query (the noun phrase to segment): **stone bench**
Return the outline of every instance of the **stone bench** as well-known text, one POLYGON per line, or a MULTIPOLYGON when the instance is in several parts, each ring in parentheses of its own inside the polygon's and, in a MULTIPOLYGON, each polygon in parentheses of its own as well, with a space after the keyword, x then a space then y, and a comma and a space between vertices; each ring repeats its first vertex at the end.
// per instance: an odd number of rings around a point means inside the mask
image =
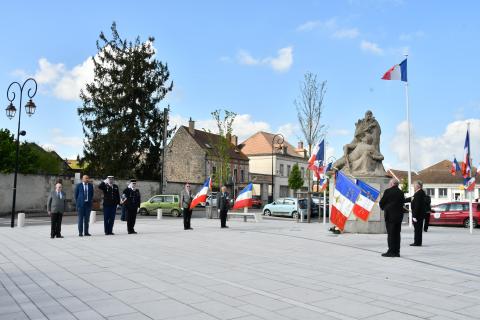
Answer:
POLYGON ((256 221, 254 222, 258 222, 262 221, 263 217, 262 218, 262 213, 258 212, 228 212, 228 216, 233 217, 243 217, 245 222, 247 221, 247 217, 251 217, 256 221))

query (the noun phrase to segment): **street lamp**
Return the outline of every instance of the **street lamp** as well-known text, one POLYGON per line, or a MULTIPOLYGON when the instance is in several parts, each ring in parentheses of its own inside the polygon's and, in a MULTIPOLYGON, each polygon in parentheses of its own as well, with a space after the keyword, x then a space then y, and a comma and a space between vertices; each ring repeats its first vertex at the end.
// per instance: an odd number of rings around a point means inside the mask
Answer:
POLYGON ((277 134, 273 136, 272 143, 272 203, 274 200, 274 154, 275 142, 280 145, 283 144, 284 140, 284 138, 282 134, 277 134))
POLYGON ((36 106, 32 99, 35 95, 37 91, 37 82, 33 78, 29 78, 21 84, 18 82, 12 82, 9 86, 7 90, 7 98, 10 102, 6 109, 6 114, 9 119, 13 119, 16 113, 16 109, 12 102, 16 99, 16 94, 14 90, 14 85, 17 85, 19 90, 19 115, 17 132, 16 149, 15 171, 14 175, 13 194, 12 206, 11 219, 11 227, 14 227, 16 196, 17 177, 19 164, 19 140, 21 135, 24 136, 26 132, 20 130, 21 118, 22 104, 23 92, 25 87, 28 82, 33 82, 32 86, 28 89, 27 94, 29 100, 25 106, 25 111, 29 117, 34 114, 36 109, 36 106))

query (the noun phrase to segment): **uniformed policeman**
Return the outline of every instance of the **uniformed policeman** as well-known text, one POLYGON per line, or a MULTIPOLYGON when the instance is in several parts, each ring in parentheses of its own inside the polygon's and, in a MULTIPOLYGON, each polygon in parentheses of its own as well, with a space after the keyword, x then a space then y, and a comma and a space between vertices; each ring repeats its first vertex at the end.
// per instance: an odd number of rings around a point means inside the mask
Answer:
POLYGON ((118 185, 114 184, 114 176, 108 176, 105 180, 100 183, 99 189, 103 191, 103 201, 104 223, 104 227, 105 235, 113 235, 113 228, 117 206, 120 202, 120 197, 118 185))
POLYGON ((134 234, 138 233, 134 230, 136 219, 137 212, 140 206, 141 200, 140 193, 137 187, 136 180, 131 178, 129 186, 122 192, 125 196, 125 203, 127 211, 127 217, 126 215, 127 223, 127 228, 128 234, 134 234))

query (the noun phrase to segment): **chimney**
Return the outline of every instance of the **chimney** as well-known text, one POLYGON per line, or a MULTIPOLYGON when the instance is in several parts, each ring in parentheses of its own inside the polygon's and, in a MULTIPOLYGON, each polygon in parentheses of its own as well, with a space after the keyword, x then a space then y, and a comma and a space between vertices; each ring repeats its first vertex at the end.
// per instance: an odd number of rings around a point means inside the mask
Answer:
POLYGON ((238 137, 236 135, 232 135, 231 138, 231 143, 235 146, 239 145, 238 144, 238 137))
POLYGON ((298 148, 299 150, 303 150, 304 149, 303 142, 304 141, 299 141, 298 144, 298 148))
POLYGON ((282 145, 282 149, 283 155, 287 155, 287 146, 286 145, 282 145))
POLYGON ((189 130, 190 134, 194 135, 195 133, 195 120, 194 122, 190 116, 189 123, 189 130))

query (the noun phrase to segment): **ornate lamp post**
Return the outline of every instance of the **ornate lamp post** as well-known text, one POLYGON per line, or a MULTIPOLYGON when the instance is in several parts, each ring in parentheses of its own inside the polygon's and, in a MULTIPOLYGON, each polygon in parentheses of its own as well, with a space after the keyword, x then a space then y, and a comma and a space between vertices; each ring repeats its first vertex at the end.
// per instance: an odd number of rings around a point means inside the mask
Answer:
POLYGON ((37 82, 32 78, 28 78, 22 85, 18 82, 12 82, 9 86, 7 90, 7 98, 10 102, 6 109, 6 114, 9 119, 14 118, 17 110, 13 104, 16 97, 15 89, 15 85, 17 85, 19 90, 19 115, 17 132, 16 149, 15 171, 14 175, 13 194, 12 206, 11 219, 11 227, 14 227, 15 212, 16 200, 16 194, 17 178, 19 163, 19 140, 20 136, 25 136, 26 134, 25 130, 20 130, 21 118, 22 104, 23 92, 25 87, 28 82, 33 82, 32 87, 28 89, 27 94, 29 100, 25 106, 25 111, 29 116, 33 115, 36 109, 36 106, 32 99, 35 95, 37 91, 37 82))
POLYGON ((277 134, 273 136, 272 143, 272 203, 274 200, 274 156, 275 142, 280 145, 283 144, 284 140, 284 138, 282 134, 277 134))

